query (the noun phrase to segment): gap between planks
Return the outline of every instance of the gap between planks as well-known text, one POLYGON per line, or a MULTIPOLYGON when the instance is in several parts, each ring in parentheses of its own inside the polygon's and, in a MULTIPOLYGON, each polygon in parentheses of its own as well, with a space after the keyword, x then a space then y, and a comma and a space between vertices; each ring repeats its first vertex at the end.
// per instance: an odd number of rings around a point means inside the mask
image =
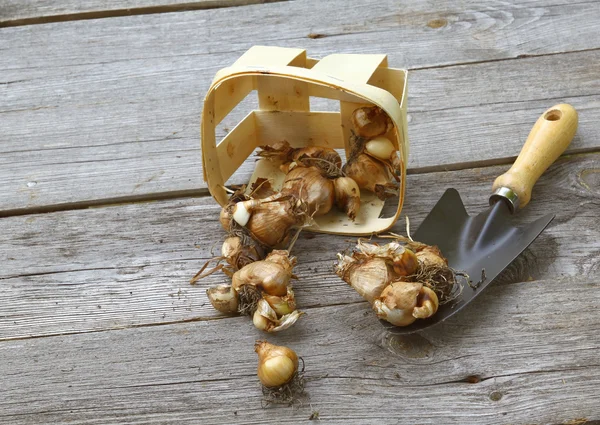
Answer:
POLYGON ((288 0, 204 0, 201 1, 163 5, 97 11, 81 12, 26 18, 8 20, 3 22, 0 19, 0 28, 9 27, 32 25, 83 20, 99 19, 128 16, 180 12, 244 6, 251 5, 290 1, 288 0))
POLYGON ((104 207, 127 204, 149 202, 196 197, 210 196, 208 188, 194 189, 152 193, 100 199, 64 203, 31 207, 18 208, 0 211, 0 218, 6 217, 28 215, 50 213, 64 211, 104 207))
MULTIPOLYGON (((209 188, 200 188, 196 189, 150 193, 110 198, 104 198, 98 199, 30 207, 2 210, 0 210, 0 218, 18 216, 50 213, 91 208, 97 208, 128 204, 180 199, 189 198, 210 196, 209 188)), ((516 155, 511 157, 497 158, 477 161, 412 168, 407 169, 407 174, 411 175, 441 172, 448 172, 479 168, 484 168, 502 165, 511 165, 516 159, 516 155)), ((591 148, 585 148, 568 151, 561 158, 577 155, 582 155, 600 152, 600 147, 595 147, 591 148)))
POLYGON ((516 56, 510 57, 490 59, 471 61, 460 62, 427 66, 413 67, 408 67, 407 71, 415 71, 448 68, 454 67, 467 66, 490 63, 510 61, 522 59, 555 56, 561 55, 567 53, 582 53, 599 51, 600 47, 593 47, 595 48, 579 49, 557 52, 552 52, 536 54, 520 54, 516 56))
MULTIPOLYGON (((69 332, 50 333, 46 334, 11 337, 6 337, 0 338, 0 343, 8 341, 31 340, 31 339, 57 337, 64 336, 85 334, 111 332, 116 331, 130 329, 151 327, 172 325, 197 322, 215 321, 229 319, 238 317, 240 316, 218 316, 216 317, 201 317, 152 323, 134 324, 110 328, 81 330, 69 332)), ((311 307, 303 309, 306 310, 311 309, 309 308, 311 307)))
MULTIPOLYGON (((109 332, 132 329, 174 325, 190 323, 227 320, 236 319, 243 316, 238 314, 234 315, 223 315, 211 317, 194 317, 190 318, 159 322, 134 324, 98 329, 85 329, 67 332, 62 332, 10 337, 0 337, 0 343, 8 341, 30 340, 32 339, 58 337, 65 336, 109 332)), ((364 304, 364 300, 359 301, 354 301, 335 303, 330 303, 325 306, 321 305, 305 306, 301 310, 305 312, 316 309, 364 304)))

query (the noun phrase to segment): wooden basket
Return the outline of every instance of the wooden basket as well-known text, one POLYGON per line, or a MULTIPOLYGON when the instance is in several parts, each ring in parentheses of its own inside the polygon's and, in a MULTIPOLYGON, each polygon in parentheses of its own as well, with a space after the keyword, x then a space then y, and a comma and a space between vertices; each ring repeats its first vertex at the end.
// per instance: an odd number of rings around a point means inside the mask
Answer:
MULTIPOLYGON (((406 113, 407 70, 387 68, 387 55, 332 54, 320 60, 308 58, 304 49, 255 46, 246 51, 232 66, 218 71, 204 100, 201 131, 202 160, 205 180, 211 194, 220 205, 226 205, 228 198, 225 183, 259 145, 270 145, 286 139, 292 147, 316 145, 349 151, 349 140, 352 128, 351 114, 357 107, 377 105, 387 113, 393 122, 393 129, 386 134, 399 151, 401 157, 400 194, 395 215, 384 218, 380 217, 384 203, 370 192, 361 191, 361 209, 355 221, 351 221, 344 213, 334 208, 328 214, 315 218, 316 224, 307 229, 320 232, 353 235, 367 235, 388 230, 398 219, 403 204, 408 148, 406 113), (259 109, 252 111, 217 144, 215 127, 253 90, 257 90, 259 109), (310 110, 309 100, 310 96, 338 100, 340 104, 340 112, 322 112, 310 110)), ((285 175, 270 161, 262 159, 257 162, 249 184, 261 177, 271 179, 275 188, 279 190, 285 175)))

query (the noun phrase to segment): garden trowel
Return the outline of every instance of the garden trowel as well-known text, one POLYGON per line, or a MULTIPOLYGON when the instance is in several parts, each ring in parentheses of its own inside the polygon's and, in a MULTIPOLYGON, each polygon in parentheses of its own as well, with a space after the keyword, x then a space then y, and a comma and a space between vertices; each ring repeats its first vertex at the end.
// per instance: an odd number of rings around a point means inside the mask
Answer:
POLYGON ((394 333, 400 334, 416 332, 441 322, 460 311, 463 307, 473 300, 517 257, 529 246, 554 218, 554 214, 548 214, 527 225, 516 227, 510 224, 511 216, 529 203, 533 186, 546 169, 564 152, 574 136, 578 123, 578 114, 572 106, 560 103, 544 112, 534 125, 518 157, 510 169, 496 179, 493 185, 489 209, 475 216, 468 215, 457 190, 451 188, 446 191, 412 237, 416 241, 438 246, 451 268, 465 275, 462 291, 456 299, 439 307, 438 311, 430 318, 416 321, 410 326, 396 327, 382 321, 394 333))

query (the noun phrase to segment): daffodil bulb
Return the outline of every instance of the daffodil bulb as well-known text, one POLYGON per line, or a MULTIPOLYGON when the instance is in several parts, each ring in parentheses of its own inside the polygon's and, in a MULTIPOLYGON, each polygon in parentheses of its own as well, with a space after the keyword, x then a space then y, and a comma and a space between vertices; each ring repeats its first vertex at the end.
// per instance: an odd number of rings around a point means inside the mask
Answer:
POLYGON ((265 258, 264 250, 258 243, 249 237, 245 236, 243 238, 239 236, 228 236, 225 240, 222 246, 221 253, 222 258, 231 266, 228 271, 232 273, 253 262, 259 261, 265 258))
POLYGON ((339 177, 334 180, 335 196, 335 200, 337 208, 345 212, 351 220, 355 220, 360 208, 361 203, 360 198, 360 189, 357 183, 351 177, 339 177))
POLYGON ((397 178, 392 171, 391 165, 385 163, 378 159, 364 153, 361 153, 349 159, 343 169, 346 176, 352 178, 361 189, 365 189, 374 193, 382 200, 394 196, 398 196, 398 186, 391 181, 397 178))
POLYGON ((334 184, 332 180, 324 176, 321 170, 314 166, 306 167, 302 165, 291 170, 287 174, 281 190, 281 194, 290 195, 305 202, 307 209, 307 214, 311 216, 318 216, 326 214, 330 211, 334 204, 335 200, 335 193, 334 184))
POLYGON ((236 203, 231 209, 231 219, 238 225, 246 229, 254 240, 270 248, 275 248, 286 243, 293 229, 304 226, 309 217, 306 213, 307 207, 304 201, 293 194, 277 193, 269 197, 261 199, 252 199, 236 203))
POLYGON ((428 266, 447 267, 448 263, 447 259, 441 254, 441 252, 437 246, 425 246, 420 250, 416 252, 416 256, 419 262, 423 266, 428 266))
POLYGON ((342 161, 340 156, 334 149, 321 146, 311 146, 296 148, 292 148, 287 141, 279 141, 272 145, 260 146, 261 150, 257 154, 257 156, 282 163, 280 167, 285 174, 297 166, 301 166, 306 167, 315 166, 321 169, 327 177, 332 167, 340 170, 342 161))
POLYGON ((299 359, 296 353, 288 347, 271 344, 266 341, 257 341, 255 344, 255 351, 258 355, 258 365, 257 374, 260 381, 266 388, 275 388, 280 387, 291 381, 297 373, 299 364, 299 359))

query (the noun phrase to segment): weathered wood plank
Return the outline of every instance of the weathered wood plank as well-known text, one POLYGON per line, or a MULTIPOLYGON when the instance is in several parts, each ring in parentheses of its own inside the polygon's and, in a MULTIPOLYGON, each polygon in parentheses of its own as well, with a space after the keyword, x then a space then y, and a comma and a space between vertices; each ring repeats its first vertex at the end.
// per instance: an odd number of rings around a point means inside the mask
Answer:
MULTIPOLYGON (((191 320, 203 320, 221 317, 208 303, 204 289, 209 285, 226 281, 225 276, 218 274, 208 277, 192 288, 187 282, 209 257, 213 246, 218 253, 224 233, 217 220, 219 209, 212 199, 206 197, 132 204, 38 215, 1 218, 0 247, 0 280, 3 290, 3 301, 0 305, 0 340, 5 339, 99 330, 191 320)), ((520 223, 527 223, 549 211, 555 211, 557 216, 553 223, 507 271, 503 283, 556 278, 560 276, 596 276, 600 272, 598 232, 600 221, 598 215, 600 154, 588 154, 562 159, 545 174, 534 190, 532 203, 515 218, 520 223)), ((349 247, 353 238, 304 233, 293 249, 299 261, 296 271, 302 280, 296 283, 298 304, 301 308, 359 302, 360 297, 332 273, 332 267, 336 253, 349 247)), ((447 187, 456 187, 462 194, 468 211, 475 213, 485 208, 492 181, 507 168, 498 166, 471 170, 411 175, 407 183, 408 191, 404 210, 416 228, 447 187)), ((398 223, 394 231, 404 233, 404 223, 398 223)))
MULTIPOLYGON (((191 192, 205 186, 201 178, 198 125, 202 97, 217 69, 230 64, 252 44, 276 44, 284 46, 307 46, 311 55, 320 56, 335 52, 389 52, 391 66, 420 68, 474 61, 485 61, 600 47, 600 36, 595 26, 600 14, 597 1, 558 6, 536 1, 525 6, 493 1, 483 7, 477 2, 461 4, 461 10, 447 9, 425 2, 366 2, 360 7, 340 7, 340 3, 305 1, 227 9, 140 16, 1 29, 0 52, 9 59, 0 63, 0 124, 3 128, 0 161, 0 185, 4 188, 1 209, 6 210, 103 199, 149 197, 158 192, 191 192), (305 38, 310 31, 332 36, 314 39, 305 38), (433 28, 444 20, 444 27, 433 28)), ((581 127, 573 149, 596 149, 600 130, 594 118, 598 115, 598 81, 595 71, 600 55, 599 50, 411 72, 409 87, 411 157, 409 167, 449 166, 467 161, 485 161, 515 155, 537 115, 554 102, 568 100, 581 110, 581 127)), ((229 117, 220 129, 221 137, 248 111, 242 109, 229 117)), ((248 176, 248 166, 236 178, 243 182, 248 176)))
POLYGON ((388 333, 370 313, 364 303, 310 309, 305 319, 284 334, 268 337, 271 342, 292 347, 305 359, 308 398, 298 407, 275 406, 261 409, 261 393, 255 376, 256 360, 252 344, 264 335, 247 328, 243 318, 4 342, 0 342, 0 373, 3 377, 3 396, 0 400, 0 421, 13 424, 48 423, 60 424, 76 422, 81 424, 200 423, 206 424, 299 423, 317 412, 321 420, 342 424, 386 423, 415 424, 564 424, 577 419, 600 420, 597 389, 600 384, 600 367, 596 353, 600 347, 600 316, 596 314, 600 301, 597 278, 558 279, 493 286, 461 314, 420 335, 401 337, 388 333))
MULTIPOLYGON (((593 0, 567 4, 541 0, 527 2, 490 0, 484 1, 466 0, 458 4, 443 4, 433 1, 368 0, 358 5, 349 5, 342 0, 323 2, 316 0, 303 0, 251 6, 244 8, 197 11, 151 16, 128 17, 95 22, 72 22, 63 31, 52 25, 33 29, 12 28, 8 33, 34 31, 39 34, 69 31, 85 28, 92 34, 91 25, 101 25, 97 29, 110 38, 113 26, 121 27, 121 42, 127 41, 132 26, 141 31, 137 33, 140 42, 145 42, 147 27, 178 27, 172 34, 162 33, 162 40, 156 38, 152 51, 136 51, 135 57, 152 57, 159 53, 171 56, 209 51, 214 53, 226 51, 244 52, 256 40, 298 47, 298 43, 314 45, 321 48, 320 55, 352 51, 367 53, 378 51, 397 54, 404 66, 411 68, 487 60, 496 60, 531 54, 535 55, 598 48, 598 37, 595 25, 598 15, 598 0, 593 0), (197 44, 197 35, 208 36, 203 44, 197 44), (177 48, 172 50, 171 41, 178 41, 177 48), (195 34, 194 40, 184 37, 195 34)), ((106 10, 110 10, 113 4, 152 2, 157 0, 130 0, 123 2, 103 1, 106 10)), ((130 59, 132 51, 122 49, 114 52, 113 59, 130 59)), ((77 3, 72 1, 47 4, 46 9, 71 7, 77 3)), ((98 4, 96 0, 74 6, 84 10, 98 4)), ((89 56, 92 61, 103 62, 103 56, 89 56)), ((81 56, 83 52, 71 51, 64 54, 81 56)), ((26 10, 30 8, 20 2, 18 10, 26 10)), ((87 44, 86 35, 75 44, 87 44)), ((24 40, 14 40, 20 45, 27 45, 24 40)), ((168 5, 172 0, 160 1, 168 5)))
POLYGON ((255 4, 259 4, 286 0, 201 0, 193 1, 171 0, 98 0, 81 2, 73 0, 55 1, 50 3, 44 0, 1 0, 0 5, 0 27, 26 25, 84 19, 93 19, 141 14, 164 13, 181 11, 240 6, 255 4))

